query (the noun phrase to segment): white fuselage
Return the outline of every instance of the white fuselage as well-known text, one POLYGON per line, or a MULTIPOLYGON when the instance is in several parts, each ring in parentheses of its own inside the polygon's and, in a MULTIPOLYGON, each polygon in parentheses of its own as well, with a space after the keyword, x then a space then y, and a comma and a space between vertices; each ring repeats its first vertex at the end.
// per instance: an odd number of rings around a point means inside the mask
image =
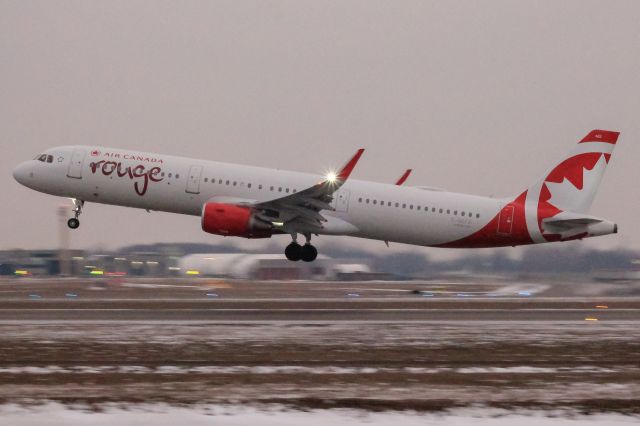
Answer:
MULTIPOLYGON (((51 162, 36 159, 22 163, 13 174, 20 183, 40 192, 92 202, 199 216, 205 203, 210 200, 229 202, 236 200, 263 202, 286 196, 314 185, 324 178, 319 175, 280 170, 93 146, 66 146, 50 149, 44 153, 53 157, 51 162)), ((345 235, 426 246, 436 246, 459 240, 480 230, 500 212, 506 201, 502 200, 409 186, 401 186, 349 179, 334 195, 333 210, 321 212, 328 220, 320 234, 345 235)))

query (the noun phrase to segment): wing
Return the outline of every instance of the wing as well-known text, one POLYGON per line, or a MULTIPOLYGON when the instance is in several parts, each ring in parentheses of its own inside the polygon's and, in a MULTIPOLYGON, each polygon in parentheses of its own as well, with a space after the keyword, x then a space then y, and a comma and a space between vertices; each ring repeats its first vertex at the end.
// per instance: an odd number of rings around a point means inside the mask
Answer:
POLYGON ((400 186, 405 182, 411 173, 412 171, 412 169, 407 169, 401 177, 396 181, 395 185, 400 186))
POLYGON ((365 149, 359 149, 356 153, 337 173, 328 175, 325 179, 315 185, 287 196, 263 202, 253 204, 260 218, 273 223, 276 228, 283 232, 316 232, 323 229, 323 223, 328 220, 319 213, 323 210, 333 210, 331 203, 333 199, 333 194, 346 182, 363 153, 365 149))

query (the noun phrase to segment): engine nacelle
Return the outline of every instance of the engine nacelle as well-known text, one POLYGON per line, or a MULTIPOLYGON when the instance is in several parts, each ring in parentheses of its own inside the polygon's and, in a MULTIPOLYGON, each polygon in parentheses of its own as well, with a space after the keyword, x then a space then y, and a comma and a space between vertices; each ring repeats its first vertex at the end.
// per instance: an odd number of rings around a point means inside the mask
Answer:
POLYGON ((209 202, 203 206, 201 221, 203 230, 208 233, 226 236, 235 236, 249 238, 268 238, 272 236, 273 228, 271 224, 256 217, 255 213, 251 208, 237 205, 221 203, 209 202))

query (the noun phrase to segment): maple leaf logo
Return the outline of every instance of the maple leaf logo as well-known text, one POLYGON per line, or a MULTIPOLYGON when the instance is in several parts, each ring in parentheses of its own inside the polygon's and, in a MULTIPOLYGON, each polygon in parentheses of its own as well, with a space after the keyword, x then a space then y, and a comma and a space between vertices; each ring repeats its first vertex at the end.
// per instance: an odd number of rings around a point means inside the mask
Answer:
POLYGON ((590 169, 582 167, 582 185, 581 189, 565 177, 560 183, 546 181, 545 184, 551 196, 546 202, 561 210, 566 210, 578 212, 586 212, 591 204, 596 194, 598 185, 604 173, 607 163, 605 157, 601 156, 593 167, 590 169))

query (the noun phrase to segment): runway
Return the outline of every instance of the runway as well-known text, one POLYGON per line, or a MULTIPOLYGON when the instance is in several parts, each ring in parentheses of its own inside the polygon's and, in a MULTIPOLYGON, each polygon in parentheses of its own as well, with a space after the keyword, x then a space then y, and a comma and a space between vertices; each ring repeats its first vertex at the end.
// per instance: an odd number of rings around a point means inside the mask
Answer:
POLYGON ((33 321, 68 321, 75 322, 92 321, 144 321, 178 322, 187 321, 232 323, 237 322, 289 322, 293 323, 346 322, 398 323, 407 322, 465 322, 471 324, 481 322, 557 322, 580 321, 620 321, 640 323, 640 308, 619 308, 598 309, 594 307, 581 309, 560 308, 527 308, 505 305, 498 308, 477 308, 457 305, 450 308, 435 308, 426 303, 422 307, 404 308, 382 307, 367 307, 366 303, 352 303, 332 308, 319 308, 310 303, 300 303, 298 307, 287 308, 269 307, 267 303, 261 306, 242 308, 226 307, 224 303, 215 302, 217 306, 204 307, 199 302, 190 307, 174 308, 165 308, 160 305, 147 304, 137 307, 122 307, 118 302, 112 302, 112 306, 99 308, 91 307, 81 307, 82 303, 64 301, 52 305, 56 307, 24 307, 0 308, 0 322, 33 321))
POLYGON ((117 280, 0 280, 0 402, 51 401, 69 404, 133 403, 150 401, 177 405, 233 403, 245 405, 274 403, 303 409, 326 408, 363 408, 369 410, 406 410, 431 411, 472 406, 548 409, 570 408, 586 412, 605 410, 636 414, 640 412, 640 297, 619 297, 611 286, 537 283, 356 283, 236 282, 216 280, 149 280, 137 279, 117 280), (569 292, 565 289, 587 289, 590 295, 569 292))

